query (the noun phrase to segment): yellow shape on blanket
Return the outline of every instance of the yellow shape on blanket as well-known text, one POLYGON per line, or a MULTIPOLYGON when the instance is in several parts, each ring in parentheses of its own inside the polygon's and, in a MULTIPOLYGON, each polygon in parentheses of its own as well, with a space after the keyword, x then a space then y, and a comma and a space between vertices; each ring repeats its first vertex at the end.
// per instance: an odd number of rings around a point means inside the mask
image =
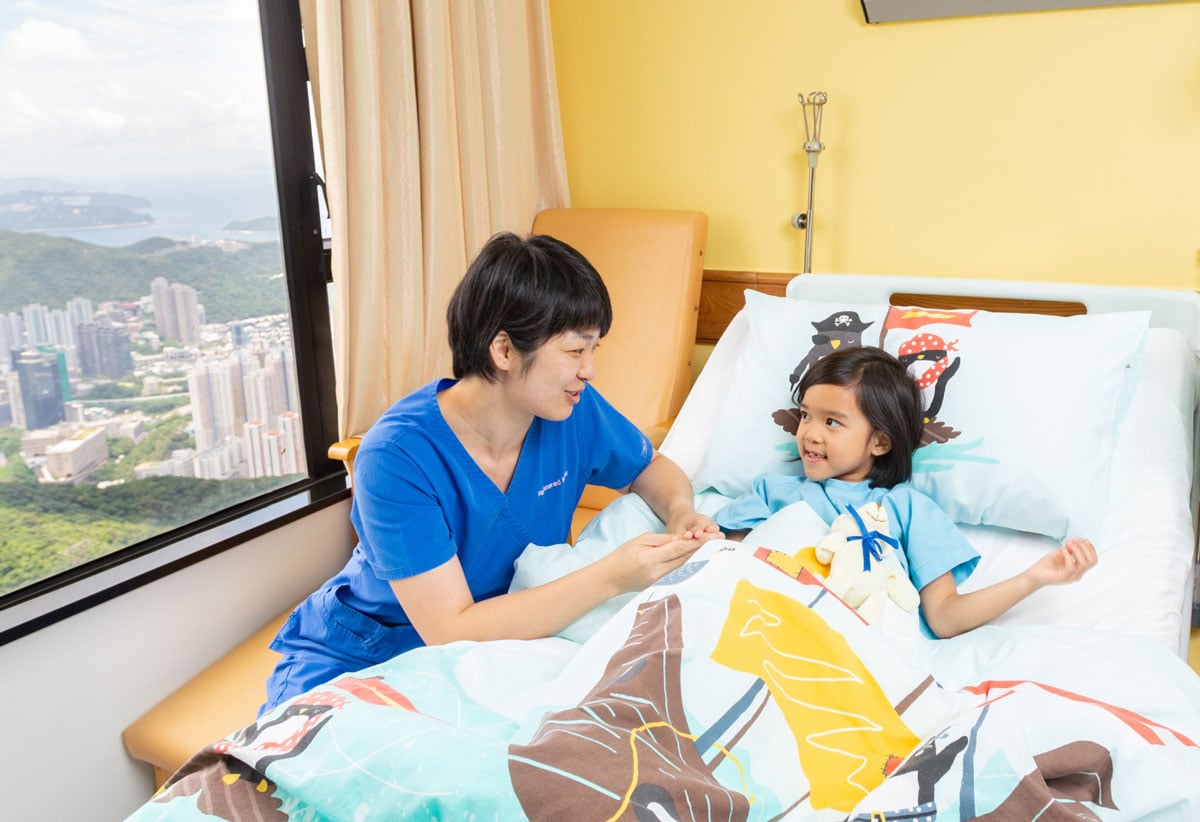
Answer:
POLYGON ((801 767, 810 784, 811 807, 848 812, 869 792, 882 782, 889 757, 904 758, 921 742, 900 718, 884 691, 845 639, 809 608, 787 596, 741 580, 735 590, 730 611, 713 654, 715 662, 762 678, 781 711, 796 741, 801 767))
POLYGON ((822 578, 827 577, 831 566, 821 563, 817 557, 815 546, 799 549, 793 556, 774 549, 759 548, 768 552, 765 558, 768 563, 794 579, 799 579, 801 569, 805 568, 814 574, 822 578))
POLYGON ((816 575, 823 578, 828 577, 830 570, 830 565, 822 562, 817 558, 816 546, 807 546, 802 548, 794 554, 794 559, 800 564, 816 575))

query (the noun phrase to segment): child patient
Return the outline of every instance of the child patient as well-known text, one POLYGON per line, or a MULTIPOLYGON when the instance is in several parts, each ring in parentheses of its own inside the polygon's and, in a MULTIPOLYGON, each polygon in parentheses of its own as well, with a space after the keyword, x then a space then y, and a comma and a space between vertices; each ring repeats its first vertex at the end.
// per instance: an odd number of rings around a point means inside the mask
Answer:
POLYGON ((876 347, 844 348, 821 359, 805 373, 794 392, 799 401, 799 423, 796 440, 805 476, 761 475, 752 483, 751 490, 719 511, 714 520, 735 539, 790 503, 804 501, 828 524, 849 508, 876 501, 886 508, 891 535, 900 543, 898 554, 920 596, 921 612, 928 627, 938 637, 951 637, 986 623, 1043 586, 1076 582, 1098 561, 1091 541, 1073 537, 1016 576, 973 592, 959 594, 957 586, 968 577, 980 557, 936 502, 910 487, 913 452, 919 443, 923 428, 919 390, 897 358, 876 347))

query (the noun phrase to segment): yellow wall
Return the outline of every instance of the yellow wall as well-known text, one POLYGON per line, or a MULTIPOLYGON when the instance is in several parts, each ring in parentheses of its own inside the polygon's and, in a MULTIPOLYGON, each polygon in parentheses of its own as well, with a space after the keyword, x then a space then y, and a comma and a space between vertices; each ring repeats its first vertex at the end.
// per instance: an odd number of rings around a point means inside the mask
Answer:
POLYGON ((1129 284, 1195 289, 1200 288, 1200 3, 1192 1, 869 25, 855 0, 550 0, 565 144, 573 206, 695 208, 710 214, 707 268, 784 272, 802 271, 804 236, 788 220, 806 204, 807 178, 799 91, 827 91, 815 204, 813 271, 915 274, 1129 284))

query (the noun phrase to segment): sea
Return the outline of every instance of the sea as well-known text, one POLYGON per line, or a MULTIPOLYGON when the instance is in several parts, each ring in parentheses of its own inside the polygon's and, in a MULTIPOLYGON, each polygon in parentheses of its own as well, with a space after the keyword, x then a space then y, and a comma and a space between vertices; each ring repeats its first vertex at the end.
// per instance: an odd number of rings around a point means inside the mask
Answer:
POLYGON ((251 242, 278 241, 279 231, 229 231, 224 228, 232 222, 278 216, 278 206, 274 181, 238 180, 193 180, 164 181, 147 185, 108 185, 98 190, 141 197, 149 201, 152 206, 136 210, 150 215, 154 222, 134 225, 77 229, 45 229, 35 232, 50 236, 67 237, 96 245, 111 247, 127 246, 149 238, 160 237, 198 242, 222 240, 239 240, 251 242))

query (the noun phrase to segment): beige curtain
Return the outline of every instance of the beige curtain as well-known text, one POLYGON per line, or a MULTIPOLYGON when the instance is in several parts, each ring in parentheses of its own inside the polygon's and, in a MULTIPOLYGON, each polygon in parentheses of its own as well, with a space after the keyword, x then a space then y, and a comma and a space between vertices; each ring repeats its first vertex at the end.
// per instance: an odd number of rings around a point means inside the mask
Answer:
POLYGON ((445 304, 471 258, 493 233, 504 230, 526 233, 539 209, 568 204, 547 0, 301 0, 307 56, 317 116, 331 221, 335 357, 340 436, 363 433, 387 406, 425 381, 451 372, 445 325, 445 304))

